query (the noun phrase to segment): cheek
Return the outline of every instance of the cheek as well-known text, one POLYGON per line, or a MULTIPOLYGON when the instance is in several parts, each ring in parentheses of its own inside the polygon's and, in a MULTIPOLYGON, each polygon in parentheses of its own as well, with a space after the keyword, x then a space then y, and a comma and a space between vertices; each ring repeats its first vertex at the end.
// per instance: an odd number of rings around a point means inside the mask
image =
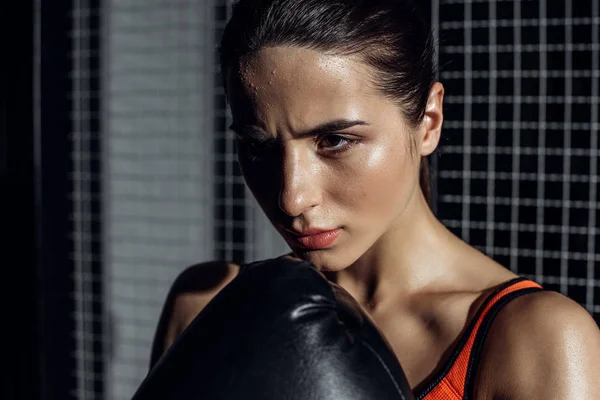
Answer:
POLYGON ((394 215, 407 200, 416 182, 416 166, 405 149, 398 146, 393 147, 383 145, 370 149, 361 159, 345 169, 346 183, 340 190, 338 200, 349 213, 353 220, 360 220, 369 223, 375 218, 383 218, 388 219, 394 215))

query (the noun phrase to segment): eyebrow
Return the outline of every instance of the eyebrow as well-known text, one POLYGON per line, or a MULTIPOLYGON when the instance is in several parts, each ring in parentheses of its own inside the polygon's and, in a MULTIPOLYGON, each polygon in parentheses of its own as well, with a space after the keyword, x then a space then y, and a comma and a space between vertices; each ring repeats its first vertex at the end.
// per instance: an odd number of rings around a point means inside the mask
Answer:
MULTIPOLYGON (((292 135, 295 137, 306 137, 315 136, 326 133, 335 132, 359 125, 370 125, 366 122, 361 120, 339 119, 323 123, 307 131, 292 135)), ((272 140, 262 129, 249 126, 239 126, 234 123, 228 128, 239 134, 249 135, 251 138, 260 142, 268 142, 272 140)))

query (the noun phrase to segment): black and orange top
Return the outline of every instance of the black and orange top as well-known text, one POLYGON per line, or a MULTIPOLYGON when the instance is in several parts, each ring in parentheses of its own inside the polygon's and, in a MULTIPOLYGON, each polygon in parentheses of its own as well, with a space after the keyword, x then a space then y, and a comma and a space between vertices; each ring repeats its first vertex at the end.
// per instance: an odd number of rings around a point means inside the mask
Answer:
POLYGON ((516 278, 498 287, 493 293, 488 296, 477 312, 446 365, 431 381, 415 393, 417 400, 447 400, 472 399, 473 387, 481 350, 490 326, 497 314, 504 305, 513 299, 522 295, 543 290, 537 283, 523 278, 516 278))

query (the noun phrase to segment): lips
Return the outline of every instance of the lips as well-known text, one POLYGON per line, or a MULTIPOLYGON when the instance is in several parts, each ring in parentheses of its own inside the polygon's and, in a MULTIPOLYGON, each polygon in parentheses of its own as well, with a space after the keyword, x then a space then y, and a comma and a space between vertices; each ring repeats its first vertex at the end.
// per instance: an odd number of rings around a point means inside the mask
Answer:
POLYGON ((306 249, 313 249, 313 250, 326 248, 332 245, 339 235, 342 229, 336 229, 334 230, 325 231, 321 230, 308 230, 303 232, 299 234, 290 235, 291 239, 295 242, 300 246, 306 249))

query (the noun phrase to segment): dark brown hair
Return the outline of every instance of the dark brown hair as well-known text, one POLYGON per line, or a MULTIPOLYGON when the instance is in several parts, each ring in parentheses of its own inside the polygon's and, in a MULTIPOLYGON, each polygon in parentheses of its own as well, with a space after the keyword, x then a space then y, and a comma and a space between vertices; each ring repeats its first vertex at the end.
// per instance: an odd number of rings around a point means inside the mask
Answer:
MULTIPOLYGON (((376 71, 375 84, 382 94, 396 102, 411 125, 415 128, 423 119, 430 89, 436 78, 436 67, 433 61, 433 35, 412 0, 241 0, 233 6, 233 14, 225 29, 219 48, 222 77, 226 76, 227 67, 238 68, 241 60, 267 46, 293 46, 316 50, 336 55, 357 55, 376 71)), ((428 159, 422 158, 420 172, 420 186, 427 200, 431 199, 428 159)))

